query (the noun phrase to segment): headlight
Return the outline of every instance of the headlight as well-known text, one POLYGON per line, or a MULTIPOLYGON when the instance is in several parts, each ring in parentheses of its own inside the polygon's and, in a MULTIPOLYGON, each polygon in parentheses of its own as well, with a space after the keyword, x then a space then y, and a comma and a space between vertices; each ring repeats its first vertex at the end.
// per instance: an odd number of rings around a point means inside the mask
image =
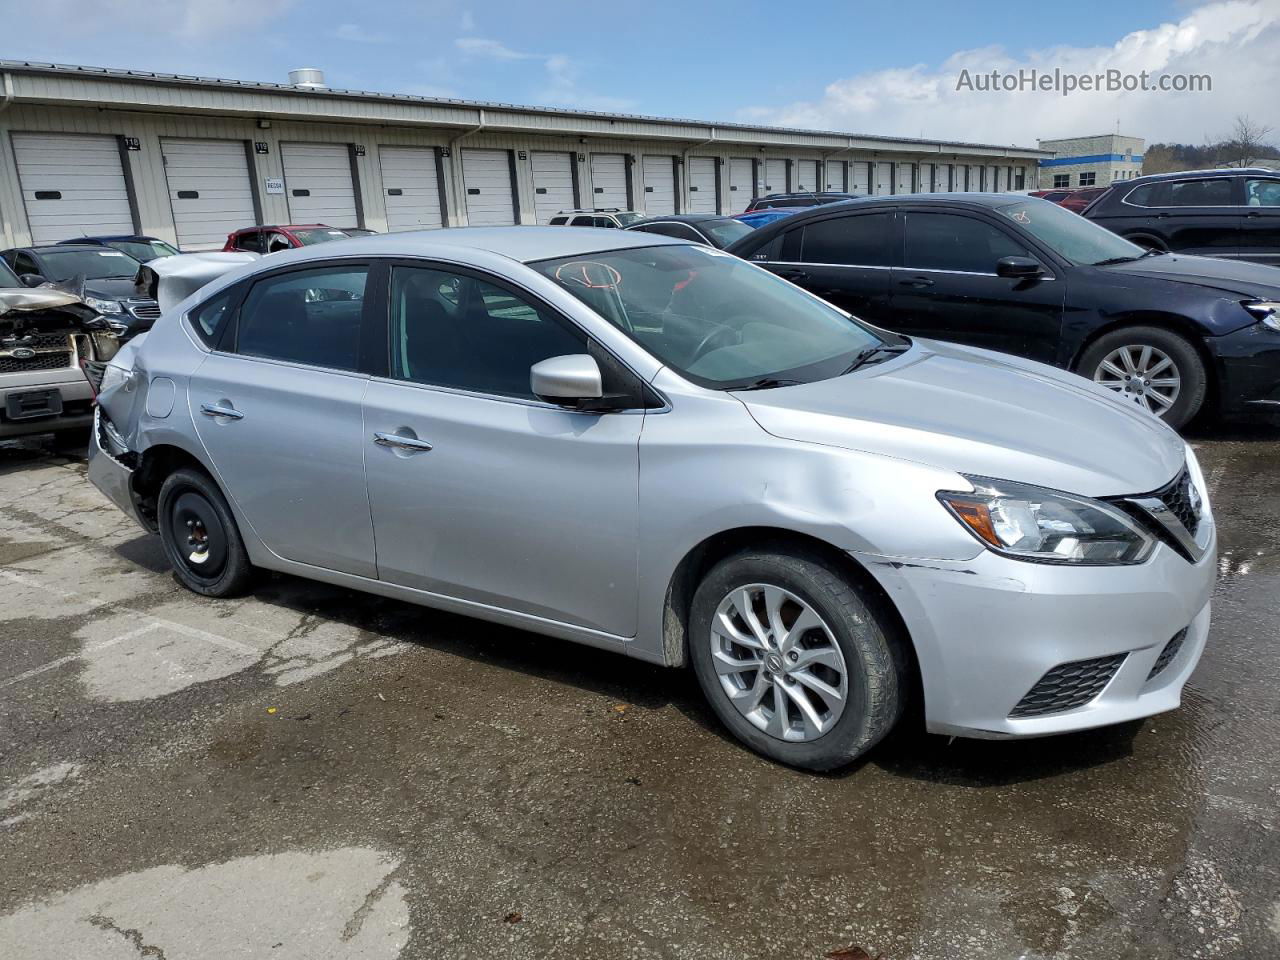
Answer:
POLYGON ((1280 302, 1274 301, 1246 301, 1241 304, 1245 309, 1259 319, 1262 323, 1275 330, 1280 331, 1280 302))
POLYGON ((1028 561, 1089 565, 1138 564, 1147 558, 1157 542, 1118 509, 1106 503, 1033 486, 966 475, 975 488, 972 492, 942 491, 936 495, 949 511, 983 544, 997 553, 1028 561))
POLYGON ((101 299, 87 295, 84 299, 85 303, 100 314, 119 314, 123 312, 122 306, 118 301, 101 299))

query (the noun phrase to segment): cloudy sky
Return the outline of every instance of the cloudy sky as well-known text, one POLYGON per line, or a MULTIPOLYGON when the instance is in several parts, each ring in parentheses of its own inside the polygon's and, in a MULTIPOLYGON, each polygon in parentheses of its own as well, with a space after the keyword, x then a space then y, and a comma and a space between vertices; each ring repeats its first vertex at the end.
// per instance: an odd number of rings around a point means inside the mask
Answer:
POLYGON ((1043 15, 1043 3, 987 6, 919 0, 910 5, 852 0, 782 4, 752 0, 648 0, 643 4, 530 0, 220 0, 0 0, 0 22, 8 27, 0 37, 0 57, 278 81, 294 66, 320 66, 335 87, 864 132, 1031 145, 1037 139, 1115 130, 1149 139, 1199 143, 1226 133, 1241 112, 1280 131, 1280 0, 1127 0, 1074 0, 1055 24, 1043 15), (1092 75, 1107 72, 1210 76, 1210 92, 986 93, 956 89, 960 76, 1034 69, 1092 75))

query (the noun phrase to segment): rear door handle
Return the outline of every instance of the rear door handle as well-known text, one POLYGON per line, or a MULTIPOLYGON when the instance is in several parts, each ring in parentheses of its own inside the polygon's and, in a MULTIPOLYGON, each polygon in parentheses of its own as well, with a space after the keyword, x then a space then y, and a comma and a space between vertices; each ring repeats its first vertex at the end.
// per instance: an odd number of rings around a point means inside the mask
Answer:
POLYGON ((405 436, 393 433, 375 432, 373 438, 375 444, 386 447, 400 448, 416 452, 426 452, 432 450, 433 446, 430 442, 411 436, 405 436))
POLYGON ((221 417, 232 420, 238 420, 243 419, 244 414, 231 407, 213 403, 205 403, 201 405, 201 411, 204 415, 212 417, 221 417))
POLYGON ((777 275, 784 279, 795 281, 809 280, 809 274, 802 270, 784 270, 778 271, 777 275))
POLYGON ((908 280, 906 279, 899 281, 899 285, 917 288, 926 288, 934 285, 934 280, 924 277, 916 277, 908 280))

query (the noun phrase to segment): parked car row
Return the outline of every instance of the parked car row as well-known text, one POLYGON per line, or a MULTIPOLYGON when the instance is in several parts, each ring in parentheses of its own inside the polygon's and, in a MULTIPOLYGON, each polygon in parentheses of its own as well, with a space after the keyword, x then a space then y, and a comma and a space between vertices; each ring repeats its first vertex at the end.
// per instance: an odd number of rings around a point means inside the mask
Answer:
MULTIPOLYGON (((1140 249, 1047 202, 1022 198, 854 200, 793 215, 744 238, 752 263, 702 244, 639 230, 568 230, 557 227, 467 228, 327 242, 261 258, 217 279, 121 349, 105 371, 87 467, 90 481, 159 540, 181 584, 206 597, 242 593, 258 569, 282 571, 588 644, 667 666, 691 665, 716 716, 746 745, 785 764, 827 770, 865 754, 912 707, 933 732, 974 737, 1031 737, 1127 721, 1173 708, 1206 643, 1216 565, 1215 526, 1195 454, 1169 427, 1103 386, 1025 358, 893 332, 843 312, 797 283, 895 326, 894 296, 916 297, 921 312, 955 310, 980 332, 994 325, 1033 356, 1056 356, 1078 313, 1063 311, 1074 290, 1159 291, 1166 278, 1144 276, 1140 249), (846 297, 840 273, 867 275, 869 287, 846 297), (992 309, 1026 293, 1017 314, 992 309)), ((1217 305, 1261 344, 1280 337, 1229 293, 1217 305)))

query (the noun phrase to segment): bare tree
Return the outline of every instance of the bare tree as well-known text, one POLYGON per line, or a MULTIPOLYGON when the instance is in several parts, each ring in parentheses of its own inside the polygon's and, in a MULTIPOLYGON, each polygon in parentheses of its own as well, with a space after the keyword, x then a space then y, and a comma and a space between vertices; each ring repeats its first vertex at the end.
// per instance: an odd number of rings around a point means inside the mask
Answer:
POLYGON ((1268 150, 1275 149, 1268 145, 1267 138, 1272 134, 1272 128, 1255 121, 1248 116, 1237 115, 1232 132, 1222 140, 1219 157, 1227 166, 1240 167, 1252 166, 1265 155, 1268 150))

